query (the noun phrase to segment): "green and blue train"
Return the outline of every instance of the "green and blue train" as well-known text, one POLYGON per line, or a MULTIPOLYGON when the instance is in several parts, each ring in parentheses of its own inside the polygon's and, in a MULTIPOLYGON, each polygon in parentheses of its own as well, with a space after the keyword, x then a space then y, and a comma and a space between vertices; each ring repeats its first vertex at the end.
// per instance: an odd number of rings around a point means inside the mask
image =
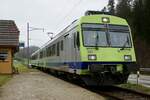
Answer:
POLYGON ((75 76, 79 78, 84 81, 87 85, 109 85, 126 83, 129 75, 133 70, 135 66, 129 66, 136 63, 136 59, 135 54, 131 31, 129 26, 126 20, 122 18, 106 14, 98 14, 90 15, 91 14, 84 16, 73 22, 51 40, 43 46, 38 50, 32 54, 31 58, 31 62, 32 66, 44 69, 53 70, 53 71, 58 73, 70 75, 73 77, 75 76))

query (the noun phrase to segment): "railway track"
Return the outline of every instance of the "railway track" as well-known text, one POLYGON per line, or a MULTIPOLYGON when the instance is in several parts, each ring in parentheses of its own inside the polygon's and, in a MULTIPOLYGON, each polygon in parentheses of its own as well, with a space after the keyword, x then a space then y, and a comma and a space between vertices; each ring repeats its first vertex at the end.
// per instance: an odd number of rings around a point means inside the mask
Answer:
MULTIPOLYGON (((88 90, 104 96, 105 97, 109 100, 150 100, 150 94, 142 93, 144 92, 137 91, 130 89, 120 87, 116 86, 103 86, 99 87, 99 86, 94 87, 86 86, 86 85, 82 83, 82 85, 80 82, 74 81, 69 81, 71 83, 79 86, 88 90)), ((63 79, 64 80, 68 82, 68 81, 69 80, 63 79)))
POLYGON ((77 85, 88 90, 104 96, 105 97, 109 99, 107 100, 150 100, 150 94, 142 93, 144 92, 137 91, 130 89, 120 87, 116 86, 107 86, 97 87, 99 86, 94 87, 86 86, 85 84, 75 81, 69 81, 63 78, 60 78, 64 80, 64 81, 71 82, 69 83, 77 85))
POLYGON ((99 94, 104 95, 106 97, 108 97, 108 99, 113 100, 111 99, 116 100, 150 100, 150 94, 148 94, 141 92, 129 89, 119 87, 115 86, 107 86, 109 87, 104 87, 94 88, 96 87, 92 88, 88 88, 88 90, 92 91, 99 94))

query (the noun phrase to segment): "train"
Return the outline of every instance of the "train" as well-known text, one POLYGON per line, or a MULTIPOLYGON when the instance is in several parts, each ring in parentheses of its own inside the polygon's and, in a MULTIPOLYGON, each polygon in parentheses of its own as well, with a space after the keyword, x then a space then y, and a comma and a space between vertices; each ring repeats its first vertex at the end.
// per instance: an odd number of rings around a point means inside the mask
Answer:
POLYGON ((40 69, 44 69, 49 70, 60 75, 65 75, 72 78, 76 78, 82 80, 86 85, 97 86, 103 86, 121 84, 127 82, 129 74, 134 71, 136 66, 130 66, 136 64, 136 57, 135 53, 133 40, 130 27, 126 20, 122 18, 113 15, 101 13, 94 14, 89 12, 85 14, 87 15, 82 16, 78 19, 74 21, 68 26, 59 33, 51 40, 49 41, 39 49, 31 55, 31 65, 40 69))

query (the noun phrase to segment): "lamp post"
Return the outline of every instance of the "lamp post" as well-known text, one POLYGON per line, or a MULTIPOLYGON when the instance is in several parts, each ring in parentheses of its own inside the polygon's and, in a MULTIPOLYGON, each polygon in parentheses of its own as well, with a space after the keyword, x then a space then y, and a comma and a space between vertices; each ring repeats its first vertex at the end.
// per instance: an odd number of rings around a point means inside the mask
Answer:
POLYGON ((42 30, 44 33, 44 28, 40 28, 30 27, 29 23, 27 23, 27 64, 29 68, 30 57, 29 46, 29 40, 30 36, 29 38, 29 32, 31 31, 38 30, 42 30))

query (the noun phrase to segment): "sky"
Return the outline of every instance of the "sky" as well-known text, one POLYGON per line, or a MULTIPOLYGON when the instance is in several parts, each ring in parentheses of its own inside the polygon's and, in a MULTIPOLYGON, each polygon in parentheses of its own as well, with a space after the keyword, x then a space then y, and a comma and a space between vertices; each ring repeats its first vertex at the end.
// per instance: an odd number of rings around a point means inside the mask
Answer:
POLYGON ((30 45, 41 46, 50 40, 50 35, 46 34, 49 32, 53 32, 55 36, 57 34, 62 30, 68 25, 75 20, 81 17, 82 16, 84 16, 85 11, 90 10, 100 10, 105 6, 107 5, 108 1, 109 0, 0 0, 0 20, 13 20, 17 23, 16 24, 20 31, 20 42, 25 42, 26 45, 27 41, 27 24, 28 22, 30 27, 39 28, 44 28, 44 33, 42 30, 38 30, 30 31, 30 45))

